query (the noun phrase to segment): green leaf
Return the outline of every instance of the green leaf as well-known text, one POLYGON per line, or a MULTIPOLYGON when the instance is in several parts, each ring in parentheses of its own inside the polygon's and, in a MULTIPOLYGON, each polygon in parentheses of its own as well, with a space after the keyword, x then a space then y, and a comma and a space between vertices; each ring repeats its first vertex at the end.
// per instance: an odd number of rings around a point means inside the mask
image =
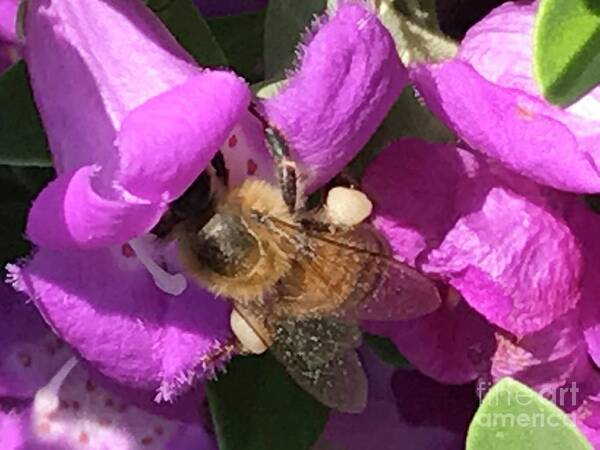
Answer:
POLYGON ((262 99, 267 99, 272 97, 278 93, 284 86, 287 80, 283 79, 272 79, 268 80, 261 81, 252 85, 251 89, 255 96, 262 99))
POLYGON ((145 3, 154 11, 177 40, 192 56, 200 65, 206 67, 223 66, 227 66, 228 62, 221 48, 212 34, 208 25, 194 4, 192 0, 150 0, 145 3))
POLYGON ((266 9, 257 12, 228 16, 211 18, 207 20, 210 29, 223 50, 232 68, 250 82, 255 82, 263 79, 264 63, 263 57, 264 41, 264 32, 266 9))
POLYGON ((413 137, 420 138, 429 142, 449 143, 454 141, 454 135, 420 102, 413 89, 409 85, 401 94, 384 120, 364 148, 350 164, 350 170, 355 176, 360 178, 364 170, 380 151, 384 149, 391 143, 403 137, 413 137))
POLYGON ((537 13, 534 34, 534 75, 544 97, 553 104, 566 105, 576 100, 600 82, 600 3, 592 0, 542 0, 537 13))
POLYGON ((306 450, 310 448, 322 432, 328 416, 328 409, 300 388, 288 375, 285 369, 268 353, 258 356, 236 357, 229 363, 226 374, 221 374, 217 381, 208 382, 208 398, 219 443, 220 450, 306 450))
POLYGON ((381 360, 390 365, 395 367, 404 368, 410 367, 410 364, 400 353, 393 342, 388 338, 383 336, 367 333, 363 333, 363 342, 370 347, 381 360))
POLYGON ((287 69, 291 69, 295 56, 295 50, 303 35, 310 25, 315 15, 321 14, 327 6, 327 0, 271 0, 268 4, 265 25, 265 78, 273 78, 280 75, 287 69))
POLYGON ((404 64, 423 62, 436 62, 451 58, 458 52, 458 44, 446 36, 440 30, 435 15, 435 9, 431 0, 374 0, 379 17, 382 22, 389 30, 395 42, 397 51, 404 64))
POLYGON ((466 446, 466 450, 529 450, 533 448, 547 450, 588 450, 592 448, 566 414, 551 402, 547 400, 526 386, 510 378, 504 378, 490 389, 475 415, 468 431, 466 446))
POLYGON ((51 159, 42 125, 35 107, 28 81, 28 76, 24 62, 20 61, 0 75, 0 164, 43 167, 51 166, 51 159))
POLYGON ((24 239, 24 233, 27 214, 32 201, 39 192, 54 176, 54 171, 50 168, 4 166, 0 166, 0 267, 4 267, 8 262, 13 262, 19 258, 27 255, 30 250, 30 243, 24 239))

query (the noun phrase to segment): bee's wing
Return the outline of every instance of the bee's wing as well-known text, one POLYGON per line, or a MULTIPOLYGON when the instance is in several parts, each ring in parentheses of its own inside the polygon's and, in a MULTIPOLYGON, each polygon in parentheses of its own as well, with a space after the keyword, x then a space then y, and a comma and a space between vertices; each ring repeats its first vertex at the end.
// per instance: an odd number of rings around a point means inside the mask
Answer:
POLYGON ((274 339, 270 349, 286 368, 291 377, 304 389, 325 405, 346 412, 361 412, 366 405, 367 393, 367 382, 365 374, 355 350, 361 341, 361 332, 357 325, 334 316, 288 319, 272 322, 271 326, 274 331, 274 339))
POLYGON ((365 295, 365 300, 359 303, 356 311, 359 318, 365 320, 411 320, 428 314, 436 310, 442 304, 439 292, 434 282, 413 268, 394 259, 388 259, 386 270, 382 272, 383 276, 378 285, 370 295, 365 295))
MULTIPOLYGON (((344 309, 346 313, 363 320, 408 320, 418 318, 434 311, 441 305, 441 299, 435 282, 408 265, 393 258, 387 242, 373 226, 364 223, 342 233, 326 233, 306 232, 307 238, 319 241, 318 245, 335 247, 337 251, 320 251, 311 259, 304 261, 304 268, 320 280, 325 288, 331 276, 321 268, 333 266, 331 261, 322 261, 323 255, 341 255, 350 253, 354 259, 352 266, 358 272, 349 272, 350 269, 342 264, 336 267, 336 272, 347 272, 347 276, 342 275, 339 277, 353 284, 352 294, 343 300, 344 305, 340 310, 344 309)), ((324 296, 334 297, 338 294, 331 288, 329 292, 323 292, 324 296)), ((341 260, 348 259, 341 256, 341 260)))

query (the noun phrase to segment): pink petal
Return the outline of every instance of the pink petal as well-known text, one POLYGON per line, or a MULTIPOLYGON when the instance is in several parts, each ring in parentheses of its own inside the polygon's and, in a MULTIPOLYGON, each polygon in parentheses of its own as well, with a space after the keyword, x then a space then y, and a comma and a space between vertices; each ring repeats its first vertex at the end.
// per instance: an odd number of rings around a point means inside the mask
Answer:
POLYGON ((301 56, 297 69, 280 93, 264 102, 266 113, 270 121, 282 131, 292 150, 294 158, 305 169, 309 188, 322 184, 339 172, 364 145, 383 119, 407 82, 407 74, 397 55, 394 43, 389 33, 370 10, 360 2, 343 2, 331 16, 323 19, 300 52, 301 56))
POLYGON ((402 442, 401 448, 408 450, 435 449, 441 448, 450 450, 463 448, 468 416, 472 414, 475 399, 473 386, 459 387, 439 385, 412 370, 397 370, 385 364, 363 349, 361 356, 369 381, 369 397, 366 409, 361 414, 347 414, 332 412, 324 432, 314 450, 322 450, 334 448, 343 448, 347 450, 361 450, 372 448, 383 450, 396 450, 402 442), (442 418, 433 411, 443 411, 436 402, 453 397, 456 401, 452 409, 456 414, 442 418), (406 401, 406 396, 415 395, 417 400, 406 401), (432 418, 435 414, 436 420, 428 420, 428 416, 432 418), (426 408, 428 415, 421 415, 426 408), (417 417, 414 413, 415 409, 419 409, 417 417))
POLYGON ((449 302, 430 315, 415 320, 398 322, 369 322, 364 325, 368 331, 390 337, 400 352, 404 356, 422 373, 442 383, 461 384, 475 380, 488 370, 488 362, 495 349, 495 343, 492 326, 480 315, 460 299, 457 305, 453 305, 449 302))
POLYGON ((34 0, 28 2, 25 30, 27 37, 25 53, 35 98, 46 129, 51 149, 57 161, 59 171, 65 171, 92 163, 103 163, 117 156, 114 139, 124 117, 133 109, 155 96, 183 83, 201 71, 159 21, 141 1, 127 0, 116 2, 106 2, 99 0, 34 0))
POLYGON ((439 274, 458 290, 468 303, 491 322, 517 335, 523 335, 543 328, 575 305, 580 297, 580 281, 583 262, 577 241, 562 215, 562 209, 571 199, 492 166, 461 149, 405 139, 393 145, 382 153, 369 167, 364 178, 364 187, 375 202, 374 224, 388 237, 396 256, 409 262, 417 261, 426 272, 439 274))
POLYGON ((97 191, 98 169, 92 166, 85 166, 72 172, 62 174, 42 191, 34 202, 29 213, 26 233, 29 239, 38 245, 50 248, 80 247, 92 248, 125 242, 151 229, 167 208, 167 204, 155 204, 135 198, 108 198, 97 191))
POLYGON ((470 30, 462 44, 459 56, 453 61, 436 65, 415 67, 410 74, 428 106, 471 147, 501 161, 510 168, 539 182, 561 189, 578 192, 596 192, 600 190, 600 154, 597 149, 598 131, 597 131, 599 88, 565 110, 550 105, 541 97, 532 76, 532 38, 531 34, 537 3, 505 3, 470 30))
POLYGON ((51 377, 66 361, 71 355, 70 351, 59 338, 50 332, 33 304, 27 304, 24 296, 17 294, 5 285, 0 285, 0 311, 4 325, 0 330, 0 359, 2 363, 0 367, 0 397, 32 398, 35 391, 44 386, 51 377))
POLYGON ((121 153, 119 183, 132 194, 156 202, 173 200, 183 193, 207 165, 228 136, 233 126, 247 108, 249 101, 249 92, 245 83, 232 74, 224 72, 211 72, 207 71, 168 91, 151 99, 128 114, 123 120, 117 141, 121 153))
POLYGON ((27 41, 25 52, 35 99, 46 130, 59 180, 45 190, 35 203, 28 225, 29 236, 35 243, 55 248, 72 246, 97 247, 122 243, 151 229, 164 211, 166 204, 182 193, 205 167, 245 110, 249 99, 246 83, 230 72, 218 72, 199 69, 152 12, 139 0, 108 2, 100 0, 34 0, 28 3, 26 26, 27 41), (95 176, 92 185, 91 166, 95 176), (44 232, 50 222, 50 233, 44 232))
POLYGON ((595 448, 600 448, 600 396, 599 394, 586 398, 583 404, 574 412, 570 416, 573 421, 584 435, 591 445, 595 448))
POLYGON ((494 382, 507 375, 526 384, 542 394, 550 397, 565 410, 571 410, 577 407, 587 393, 584 390, 584 382, 594 370, 588 360, 587 348, 579 322, 578 311, 572 311, 559 318, 542 330, 518 339, 500 331, 496 334, 498 346, 492 360, 491 372, 494 382), (569 391, 573 385, 579 390, 574 393, 569 391))
MULTIPOLYGON (((15 449, 73 450, 82 448, 131 449, 150 447, 172 450, 191 448, 202 450, 216 450, 214 439, 199 423, 189 424, 151 414, 132 405, 99 386, 92 384, 85 369, 81 365, 74 368, 64 381, 57 392, 44 393, 45 403, 37 395, 31 407, 0 418, 0 428, 4 430, 16 445, 15 449), (54 400, 56 406, 50 405, 48 400, 54 400)), ((5 434, 2 439, 3 448, 7 448, 4 439, 5 434)))
POLYGON ((580 324, 585 337, 590 355, 596 365, 600 365, 600 310, 599 305, 600 283, 600 261, 598 257, 600 253, 600 237, 597 232, 600 225, 600 216, 591 211, 582 203, 574 205, 569 215, 569 220, 571 225, 581 241, 585 260, 585 264, 582 285, 582 298, 580 306, 580 324))
POLYGON ((168 400, 189 388, 197 378, 211 376, 229 357, 229 305, 196 288, 191 281, 183 294, 173 298, 158 289, 150 275, 137 259, 109 249, 90 251, 52 251, 40 249, 33 258, 20 269, 12 267, 15 286, 32 297, 46 320, 59 335, 103 374, 125 385, 146 390, 156 390, 158 399, 168 400))
POLYGON ((7 411, 9 412, 0 411, 0 434, 2 437, 2 445, 4 450, 22 450, 25 439, 24 432, 23 414, 18 411, 7 411))
POLYGON ((17 41, 16 30, 17 12, 19 1, 17 0, 0 0, 0 41, 4 41, 8 43, 14 43, 17 41))

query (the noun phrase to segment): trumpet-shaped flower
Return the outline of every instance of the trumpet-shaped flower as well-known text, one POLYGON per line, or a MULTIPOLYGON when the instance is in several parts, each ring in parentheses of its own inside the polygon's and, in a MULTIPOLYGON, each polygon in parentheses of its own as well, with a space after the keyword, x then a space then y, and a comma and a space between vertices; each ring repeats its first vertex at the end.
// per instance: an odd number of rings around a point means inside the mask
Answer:
POLYGON ((574 104, 565 109, 551 105, 543 99, 533 77, 532 61, 533 29, 538 2, 509 2, 497 8, 468 32, 455 59, 437 64, 416 66, 412 69, 411 75, 429 108, 464 140, 471 147, 500 161, 508 167, 541 183, 563 190, 578 192, 599 192, 600 188, 598 138, 598 122, 600 115, 598 104, 600 91, 597 87, 574 104))
MULTIPOLYGON (((229 306, 188 281, 174 248, 148 234, 169 206, 197 178, 219 149, 224 155, 233 182, 249 175, 273 176, 273 163, 264 146, 264 134, 260 122, 247 111, 250 95, 245 82, 229 71, 200 69, 140 0, 68 0, 30 1, 25 20, 25 54, 35 98, 45 127, 58 176, 34 201, 28 220, 27 235, 38 247, 28 261, 9 267, 14 287, 30 296, 52 328, 98 371, 120 383, 157 392, 157 398, 170 400, 200 377, 210 377, 232 354, 232 338, 228 323, 229 306)), ((396 54, 392 38, 373 13, 361 2, 345 2, 320 20, 302 46, 297 66, 279 93, 257 106, 290 142, 294 157, 313 186, 328 180, 357 153, 377 127, 409 79, 396 54)))
POLYGON ((91 371, 78 362, 72 351, 49 330, 32 304, 26 304, 23 297, 4 287, 0 292, 0 304, 6 324, 0 333, 0 340, 3 344, 3 367, 0 377, 0 429, 2 433, 2 447, 7 450, 15 450, 24 448, 41 449, 117 448, 131 450, 152 447, 168 449, 193 448, 204 450, 217 448, 214 439, 204 428, 198 413, 189 417, 187 409, 194 411, 204 392, 199 391, 193 395, 193 402, 184 402, 180 405, 153 405, 154 411, 148 411, 131 402, 129 398, 100 385, 91 371))

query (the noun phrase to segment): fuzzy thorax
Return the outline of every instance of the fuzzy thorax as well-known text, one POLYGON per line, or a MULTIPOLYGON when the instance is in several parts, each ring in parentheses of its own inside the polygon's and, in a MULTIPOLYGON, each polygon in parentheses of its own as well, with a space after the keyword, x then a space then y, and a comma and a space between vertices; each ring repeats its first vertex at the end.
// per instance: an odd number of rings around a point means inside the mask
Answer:
POLYGON ((285 205, 279 189, 263 181, 252 178, 246 181, 226 194, 217 205, 216 212, 209 222, 200 229, 186 232, 180 236, 180 250, 182 261, 203 287, 215 293, 242 302, 259 301, 289 269, 291 259, 295 251, 289 237, 275 233, 269 223, 271 217, 292 224, 293 220, 285 205))

